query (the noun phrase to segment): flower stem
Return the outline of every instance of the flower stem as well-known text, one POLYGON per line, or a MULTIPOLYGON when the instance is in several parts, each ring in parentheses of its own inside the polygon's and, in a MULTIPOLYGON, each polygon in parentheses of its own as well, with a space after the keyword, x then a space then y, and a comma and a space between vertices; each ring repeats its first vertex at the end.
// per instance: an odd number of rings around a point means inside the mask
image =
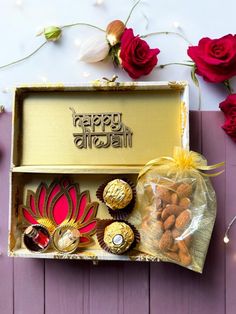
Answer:
POLYGON ((61 29, 66 28, 68 28, 78 26, 88 26, 96 29, 100 31, 105 32, 105 30, 101 28, 91 24, 87 23, 83 23, 77 22, 79 23, 68 24, 61 27, 61 29))
POLYGON ((231 94, 234 92, 232 86, 231 88, 230 81, 229 80, 225 80, 223 83, 230 95, 231 94))
POLYGON ((202 97, 200 85, 199 83, 197 87, 198 89, 198 111, 201 111, 202 107, 202 97))
POLYGON ((194 65, 194 63, 190 63, 176 62, 171 62, 173 63, 162 64, 158 66, 157 67, 157 68, 161 68, 162 69, 167 66, 174 65, 180 65, 193 67, 194 65))
POLYGON ((175 35, 180 37, 184 40, 190 45, 192 45, 190 41, 183 35, 177 32, 166 31, 163 31, 159 32, 154 32, 140 36, 141 38, 145 38, 149 36, 158 35, 175 35))
MULTIPOLYGON (((29 58, 38 52, 47 42, 48 41, 45 41, 36 49, 31 53, 28 55, 22 58, 6 64, 1 66, 0 65, 0 69, 7 68, 5 67, 11 66, 15 64, 19 63, 29 58)), ((92 27, 99 30, 103 32, 105 32, 105 30, 101 29, 101 28, 91 24, 87 23, 73 23, 75 24, 70 24, 62 26, 61 29, 66 28, 82 25, 92 27)))
POLYGON ((131 10, 127 18, 125 24, 124 22, 125 26, 126 26, 133 12, 133 11, 138 4, 139 4, 141 0, 138 0, 133 6, 131 9, 131 10))
POLYGON ((0 65, 0 69, 2 69, 12 65, 16 64, 25 60, 29 58, 38 52, 47 42, 48 41, 46 41, 42 44, 36 49, 31 53, 28 55, 22 58, 9 63, 1 66, 0 65))

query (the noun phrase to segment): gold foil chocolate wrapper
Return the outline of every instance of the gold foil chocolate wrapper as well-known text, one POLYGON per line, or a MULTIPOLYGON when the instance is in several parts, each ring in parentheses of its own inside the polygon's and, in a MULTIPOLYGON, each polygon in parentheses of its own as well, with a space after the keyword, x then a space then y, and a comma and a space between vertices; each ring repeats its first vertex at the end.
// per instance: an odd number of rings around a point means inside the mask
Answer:
POLYGON ((134 207, 135 203, 136 196, 136 192, 134 184, 130 181, 126 179, 114 179, 103 184, 99 187, 96 194, 99 200, 106 204, 107 207, 110 214, 114 219, 119 220, 125 219, 130 214, 134 207))
POLYGON ((104 220, 99 220, 97 228, 97 238, 100 246, 105 250, 110 253, 120 255, 134 248, 140 240, 140 236, 138 232, 134 226, 129 223, 124 221, 104 220))
POLYGON ((114 210, 121 209, 125 208, 131 201, 133 197, 132 189, 128 183, 123 180, 119 179, 115 179, 115 180, 110 181, 105 187, 103 191, 103 198, 106 205, 110 208, 114 210))
POLYGON ((134 240, 134 233, 130 226, 123 222, 113 222, 105 228, 104 233, 104 242, 110 249, 112 253, 117 254, 121 254, 128 250, 134 240))

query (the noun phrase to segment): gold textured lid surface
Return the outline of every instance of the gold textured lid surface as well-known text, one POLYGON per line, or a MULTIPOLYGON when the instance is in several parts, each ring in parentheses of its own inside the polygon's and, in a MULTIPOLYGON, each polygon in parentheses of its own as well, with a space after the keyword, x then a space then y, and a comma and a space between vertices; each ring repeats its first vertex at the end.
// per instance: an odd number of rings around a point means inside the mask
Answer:
POLYGON ((171 155, 174 146, 182 146, 183 139, 182 134, 183 121, 188 121, 185 115, 183 120, 182 101, 182 92, 178 90, 169 88, 167 83, 159 83, 160 87, 147 90, 132 86, 123 90, 92 90, 79 88, 72 91, 66 88, 62 91, 53 90, 28 88, 16 98, 16 104, 14 110, 14 128, 13 163, 14 167, 22 166, 26 167, 41 166, 49 167, 53 165, 81 167, 87 168, 102 167, 109 169, 116 169, 120 167, 128 170, 133 167, 138 171, 147 161, 155 158, 160 155, 171 155))

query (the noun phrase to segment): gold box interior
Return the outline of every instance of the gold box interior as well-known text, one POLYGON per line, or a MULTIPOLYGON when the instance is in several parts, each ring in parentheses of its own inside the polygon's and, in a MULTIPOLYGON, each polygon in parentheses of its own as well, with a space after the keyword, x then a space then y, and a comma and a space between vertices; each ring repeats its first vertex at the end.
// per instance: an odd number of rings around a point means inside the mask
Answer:
MULTIPOLYGON (((98 201, 99 205, 97 214, 97 218, 102 219, 113 219, 109 214, 107 207, 97 199, 96 195, 96 191, 99 186, 106 181, 114 179, 114 175, 100 174, 73 174, 61 175, 47 174, 17 173, 13 173, 13 179, 14 183, 13 188, 14 193, 12 201, 13 205, 13 209, 12 216, 16 218, 13 219, 15 227, 12 236, 14 236, 16 245, 13 251, 25 252, 25 254, 34 254, 25 249, 21 236, 19 237, 17 236, 22 234, 26 226, 22 221, 22 217, 19 216, 19 205, 24 204, 26 199, 27 190, 36 191, 37 188, 42 182, 48 185, 55 179, 67 179, 71 182, 75 182, 79 183, 80 193, 88 189, 90 193, 91 201, 98 201)), ((80 256, 87 256, 87 251, 91 255, 94 250, 96 251, 96 255, 98 255, 101 257, 106 254, 100 247, 96 238, 96 234, 93 237, 94 242, 93 245, 86 249, 80 249, 80 256)), ((137 175, 128 175, 124 176, 135 183, 137 175)), ((50 255, 52 252, 52 250, 46 250, 48 251, 42 255, 50 255)), ((116 178, 123 178, 123 175, 116 175, 115 179, 116 178)))

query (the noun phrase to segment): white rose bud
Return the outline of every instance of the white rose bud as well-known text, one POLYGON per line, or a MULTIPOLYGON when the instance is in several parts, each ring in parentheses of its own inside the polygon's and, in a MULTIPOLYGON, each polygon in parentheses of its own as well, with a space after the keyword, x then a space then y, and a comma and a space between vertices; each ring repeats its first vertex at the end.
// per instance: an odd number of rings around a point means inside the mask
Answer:
POLYGON ((80 50, 79 60, 89 63, 94 63, 102 60, 105 59, 109 52, 110 48, 106 38, 106 34, 105 33, 103 34, 99 34, 95 36, 89 38, 84 42, 82 44, 80 50))

